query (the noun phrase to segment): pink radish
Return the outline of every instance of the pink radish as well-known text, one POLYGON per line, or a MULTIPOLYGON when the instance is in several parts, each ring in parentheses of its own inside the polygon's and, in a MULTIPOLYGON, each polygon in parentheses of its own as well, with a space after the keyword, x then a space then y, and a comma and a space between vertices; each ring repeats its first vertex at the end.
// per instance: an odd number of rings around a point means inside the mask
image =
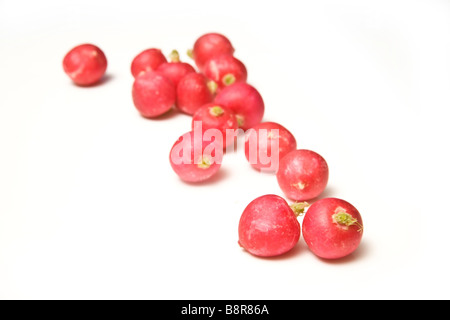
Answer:
POLYGON ((346 201, 335 198, 324 198, 313 203, 309 208, 304 217, 302 225, 303 236, 310 250, 319 257, 326 259, 336 259, 344 257, 350 254, 356 250, 360 244, 363 233, 363 224, 361 216, 357 209, 351 204, 346 201))
POLYGON ((301 149, 302 150, 295 150, 290 152, 281 159, 277 175, 277 180, 281 190, 285 193, 288 198, 298 201, 303 201, 312 199, 320 195, 326 187, 328 181, 329 171, 327 163, 323 157, 314 151, 301 149))
POLYGON ((241 216, 239 223, 239 245, 253 255, 264 257, 269 257, 283 254, 291 250, 297 243, 300 237, 301 232, 301 228, 296 216, 302 212, 306 205, 302 204, 297 204, 290 207, 288 203, 282 198, 276 195, 269 194, 256 198, 246 207, 241 216))
POLYGON ((89 86, 98 83, 103 76, 107 68, 107 60, 105 55, 99 47, 91 44, 82 44, 71 49, 66 55, 63 60, 63 67, 65 72, 72 80, 76 84, 82 86, 89 86))

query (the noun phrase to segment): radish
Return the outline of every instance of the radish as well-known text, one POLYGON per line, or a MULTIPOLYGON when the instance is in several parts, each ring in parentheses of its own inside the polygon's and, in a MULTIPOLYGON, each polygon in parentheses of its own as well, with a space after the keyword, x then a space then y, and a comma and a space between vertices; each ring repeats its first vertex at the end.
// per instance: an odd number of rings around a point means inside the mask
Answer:
POLYGON ((184 134, 175 142, 170 152, 170 163, 175 173, 185 182, 196 183, 208 180, 218 172, 220 168, 223 155, 223 149, 222 144, 212 139, 212 142, 204 136, 202 132, 194 132, 193 131, 184 134))
POLYGON ((145 50, 138 54, 133 60, 131 64, 131 73, 135 78, 142 73, 151 71, 155 71, 160 65, 167 62, 166 58, 163 54, 160 49, 151 48, 146 50, 145 50))
POLYGON ((216 96, 214 100, 214 103, 230 108, 236 115, 240 127, 245 130, 250 128, 261 122, 264 114, 264 102, 262 96, 254 87, 247 83, 236 83, 222 89, 216 96))
POLYGON ((363 233, 363 223, 359 212, 354 206, 346 201, 335 198, 324 198, 313 203, 309 208, 304 216, 302 226, 303 236, 310 250, 319 257, 326 259, 336 259, 344 257, 350 254, 356 250, 360 244, 363 233))
POLYGON ((203 106, 197 110, 193 116, 192 121, 192 129, 195 130, 195 124, 200 121, 202 124, 202 130, 205 131, 209 129, 214 128, 220 130, 223 140, 223 147, 225 148, 230 145, 234 143, 235 131, 238 127, 237 120, 235 114, 231 110, 227 108, 213 103, 210 103, 203 106))
POLYGON ((290 152, 281 159, 277 175, 277 180, 281 190, 285 193, 288 198, 299 201, 303 201, 312 199, 320 195, 326 187, 328 181, 329 171, 327 163, 323 157, 317 153, 313 151, 301 149, 302 150, 295 150, 290 152))
POLYGON ((188 52, 194 60, 196 64, 200 71, 203 71, 203 67, 206 61, 216 56, 224 54, 233 55, 234 49, 229 39, 223 35, 218 33, 209 33, 203 35, 197 39, 192 50, 188 52))
POLYGON ((247 78, 247 70, 244 64, 239 60, 231 55, 222 55, 216 56, 206 61, 203 67, 203 74, 217 84, 219 90, 234 83, 246 82, 247 78))
POLYGON ((173 50, 170 55, 170 62, 163 63, 155 70, 168 78, 172 81, 176 88, 181 79, 187 74, 195 72, 195 70, 190 64, 180 61, 179 54, 176 50, 173 50))
POLYGON ((279 160, 283 158, 288 153, 296 149, 297 143, 293 134, 280 124, 273 122, 263 122, 254 126, 246 132, 245 141, 245 156, 254 169, 271 172, 277 172, 279 165, 279 160))
POLYGON ((136 78, 133 84, 132 91, 133 103, 142 116, 149 118, 153 118, 161 115, 169 111, 175 105, 176 97, 176 93, 175 88, 171 80, 156 72, 145 72, 136 78))
POLYGON ((177 88, 177 108, 185 113, 190 115, 194 114, 197 109, 206 104, 210 102, 214 99, 214 94, 215 90, 214 85, 212 87, 210 81, 203 75, 199 73, 193 72, 184 76, 179 82, 177 88))
POLYGON ((105 55, 99 47, 91 44, 82 44, 71 49, 65 56, 63 60, 63 68, 65 72, 72 80, 76 84, 82 86, 89 86, 98 83, 106 71, 107 67, 107 60, 105 55))
POLYGON ((269 257, 283 254, 291 250, 297 243, 300 237, 301 228, 296 216, 301 214, 308 204, 295 204, 291 207, 284 199, 276 195, 269 194, 256 198, 246 207, 241 216, 238 229, 239 237, 239 245, 253 255, 264 257, 269 257))

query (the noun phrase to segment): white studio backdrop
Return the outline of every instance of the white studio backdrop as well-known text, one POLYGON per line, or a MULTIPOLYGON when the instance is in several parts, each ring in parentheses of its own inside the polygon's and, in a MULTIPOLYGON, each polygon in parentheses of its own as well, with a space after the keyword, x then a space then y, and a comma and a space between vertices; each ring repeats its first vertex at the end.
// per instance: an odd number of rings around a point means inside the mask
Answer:
POLYGON ((448 148, 445 112, 450 105, 450 1, 233 1, 222 2, 200 1, 0 1, 0 298, 43 299, 353 299, 449 298, 449 260, 445 226, 449 221, 449 210, 438 202, 446 196, 448 148), (130 62, 137 53, 153 46, 168 54, 172 49, 180 50, 182 61, 191 62, 185 53, 199 36, 208 32, 222 32, 234 43, 235 55, 247 65, 250 83, 259 90, 266 104, 265 121, 280 122, 296 136, 299 148, 314 150, 324 156, 330 168, 330 183, 322 196, 345 198, 359 209, 365 223, 361 247, 348 258, 331 262, 318 259, 308 250, 303 240, 287 255, 271 259, 255 258, 237 246, 238 220, 247 203, 259 196, 271 193, 283 196, 273 175, 258 173, 249 166, 241 149, 225 156, 221 174, 210 182, 195 186, 182 183, 169 166, 169 151, 177 137, 190 130, 191 117, 175 113, 154 121, 141 118, 132 104, 130 62), (109 62, 105 82, 92 88, 76 88, 62 71, 62 58, 74 45, 91 42, 103 49, 109 62))

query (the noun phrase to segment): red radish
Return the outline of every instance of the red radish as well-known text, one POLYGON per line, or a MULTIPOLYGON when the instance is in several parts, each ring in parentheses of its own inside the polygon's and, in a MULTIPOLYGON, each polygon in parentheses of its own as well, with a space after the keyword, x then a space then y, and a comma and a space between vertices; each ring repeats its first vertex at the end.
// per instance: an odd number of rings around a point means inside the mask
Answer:
POLYGON ((223 154, 222 147, 217 145, 216 141, 208 141, 203 137, 202 132, 198 134, 194 132, 188 132, 178 139, 173 146, 170 152, 170 163, 175 173, 184 181, 194 183, 201 182, 209 179, 217 173, 220 168, 223 154))
POLYGON ((195 72, 195 70, 190 64, 180 61, 179 57, 179 53, 175 50, 173 50, 170 55, 171 61, 161 64, 156 70, 170 79, 174 84, 176 88, 178 84, 183 77, 189 73, 195 72))
POLYGON ((246 82, 247 78, 247 70, 244 64, 239 60, 231 55, 219 55, 207 60, 203 67, 203 72, 206 77, 214 81, 217 85, 219 89, 221 89, 234 83, 246 82))
POLYGON ((269 194, 257 198, 250 203, 245 209, 241 216, 239 223, 239 245, 252 254, 257 256, 268 257, 280 255, 289 251, 296 245, 300 237, 301 232, 301 228, 297 218, 298 214, 301 214, 306 205, 302 204, 293 205, 291 208, 284 199, 276 195, 269 194))
POLYGON ((138 54, 133 60, 131 66, 131 73, 135 78, 142 73, 151 71, 155 71, 160 65, 167 62, 166 58, 163 54, 160 49, 151 48, 146 50, 145 50, 138 54))
POLYGON ((178 84, 177 89, 177 107, 182 111, 190 115, 194 114, 197 109, 213 100, 214 96, 215 89, 214 88, 205 76, 199 73, 193 72, 189 73, 182 78, 178 84))
POLYGON ((145 117, 151 118, 159 116, 167 112, 175 105, 176 97, 176 90, 171 80, 156 72, 147 72, 135 78, 135 79, 132 89, 132 95, 134 104, 138 111, 145 117))
POLYGON ((327 163, 323 157, 314 151, 299 149, 290 152, 280 160, 280 164, 277 174, 277 178, 279 186, 288 198, 299 201, 303 201, 312 199, 320 195, 324 190, 328 181, 329 171, 327 163))
POLYGON ((203 131, 213 128, 219 129, 223 137, 223 147, 225 148, 235 142, 234 135, 236 129, 238 129, 238 125, 237 120, 234 114, 231 110, 227 108, 213 103, 210 103, 203 106, 197 110, 193 116, 192 123, 192 129, 195 130, 195 123, 201 120, 203 131), (233 134, 227 134, 227 130, 231 130, 233 134))
POLYGON ((279 160, 281 159, 287 154, 297 148, 297 143, 295 138, 290 131, 278 123, 272 122, 263 122, 254 126, 246 132, 245 145, 245 154, 247 159, 254 168, 258 170, 265 170, 273 172, 277 171, 279 164, 279 160), (272 150, 273 145, 278 150, 272 150), (266 155, 268 159, 263 159, 266 155))
POLYGON ((359 212, 354 206, 346 201, 335 198, 324 198, 313 203, 309 208, 304 216, 302 226, 303 236, 310 250, 319 257, 326 259, 336 259, 344 257, 355 251, 360 244, 363 233, 363 223, 359 212))
POLYGON ((234 49, 229 39, 223 35, 216 33, 208 33, 198 38, 195 43, 192 52, 192 57, 200 71, 202 71, 203 67, 207 60, 219 55, 223 54, 227 54, 231 55, 234 53, 234 49))
POLYGON ((252 86, 246 83, 236 83, 224 88, 218 93, 214 100, 214 103, 230 108, 236 115, 240 127, 245 130, 250 128, 261 122, 264 114, 264 102, 259 92, 252 86))
POLYGON ((72 79, 75 84, 82 86, 87 86, 92 85, 100 81, 107 68, 107 60, 105 55, 101 49, 94 45, 90 44, 82 44, 71 49, 66 55, 63 60, 63 67, 66 74, 72 79))

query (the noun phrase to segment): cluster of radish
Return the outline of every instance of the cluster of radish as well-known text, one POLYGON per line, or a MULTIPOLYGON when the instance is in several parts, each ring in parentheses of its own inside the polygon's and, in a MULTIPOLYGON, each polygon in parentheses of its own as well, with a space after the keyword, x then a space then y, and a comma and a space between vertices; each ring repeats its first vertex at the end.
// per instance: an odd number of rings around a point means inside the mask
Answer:
MULTIPOLYGON (((134 78, 132 97, 135 107, 144 118, 156 118, 174 109, 192 116, 192 127, 175 142, 170 151, 170 163, 175 173, 183 180, 190 183, 197 183, 209 179, 219 171, 224 150, 235 142, 236 135, 227 135, 231 131, 245 130, 245 155, 250 164, 257 170, 270 172, 270 164, 259 157, 263 154, 276 154, 279 163, 273 172, 283 193, 295 203, 290 205, 280 196, 269 194, 255 199, 246 207, 241 216, 238 229, 240 246, 253 255, 264 257, 276 256, 288 252, 298 243, 301 233, 311 251, 321 258, 336 259, 349 255, 357 249, 362 238, 363 224, 358 210, 348 202, 335 198, 325 198, 316 200, 326 188, 328 181, 328 165, 322 156, 312 150, 298 149, 295 137, 282 125, 272 122, 262 122, 265 106, 261 95, 258 90, 247 82, 247 70, 244 64, 234 56, 234 49, 228 38, 218 33, 208 33, 197 39, 188 54, 194 61, 197 68, 186 62, 182 62, 177 51, 172 51, 168 61, 160 49, 152 48, 142 51, 131 62, 131 72, 134 78), (221 138, 205 139, 201 133, 199 146, 195 139, 198 124, 202 133, 209 129, 219 130, 221 138), (255 139, 257 152, 251 155, 249 143, 251 134, 255 139), (302 226, 298 220, 299 215, 303 215, 302 226), (213 150, 213 157, 204 151, 213 150), (262 129, 270 134, 261 135, 262 129), (277 148, 271 149, 275 140, 277 148)), ((88 86, 99 82, 106 70, 107 62, 105 55, 97 46, 85 44, 73 48, 63 59, 64 72, 79 86, 88 86)))

